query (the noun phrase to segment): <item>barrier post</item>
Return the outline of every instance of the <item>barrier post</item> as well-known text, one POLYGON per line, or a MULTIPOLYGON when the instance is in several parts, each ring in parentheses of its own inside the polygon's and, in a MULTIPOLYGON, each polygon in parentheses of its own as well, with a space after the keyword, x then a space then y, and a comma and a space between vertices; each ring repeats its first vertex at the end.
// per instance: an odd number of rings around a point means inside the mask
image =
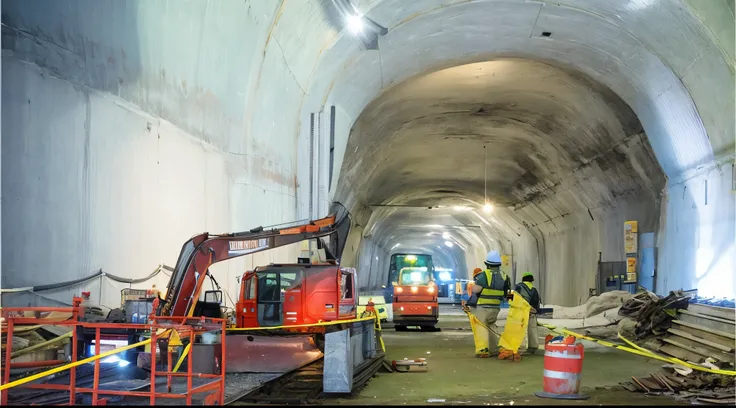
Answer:
POLYGON ((156 334, 156 330, 152 324, 151 326, 151 341, 150 345, 151 349, 151 366, 150 405, 153 406, 155 405, 156 397, 155 383, 156 375, 156 366, 157 368, 156 360, 157 338, 156 334))
MULTIPOLYGON (((70 406, 75 405, 76 387, 76 366, 70 368, 70 406)), ((78 350, 77 343, 78 339, 77 334, 77 328, 80 326, 72 325, 72 340, 71 344, 72 362, 77 362, 78 356, 78 350)), ((74 317, 76 317, 78 308, 76 306, 73 313, 74 317)))
POLYGON ((195 342, 194 328, 190 326, 189 335, 189 340, 190 350, 187 359, 188 368, 187 369, 187 383, 186 404, 191 405, 192 401, 192 397, 191 393, 192 389, 192 378, 193 364, 193 360, 192 356, 194 351, 194 340, 195 342))
MULTIPOLYGON (((6 384, 10 383, 10 369, 11 361, 12 345, 14 325, 13 318, 8 318, 10 319, 6 319, 7 323, 6 347, 5 366, 3 372, 3 383, 6 384)), ((3 391, 0 399, 2 403, 0 405, 6 406, 8 402, 8 392, 7 389, 4 393, 3 391)))
POLYGON ((168 345, 167 349, 167 373, 168 371, 167 378, 167 392, 171 393, 171 389, 172 375, 171 376, 172 369, 172 350, 170 345, 168 345))
MULTIPOLYGON (((95 361, 93 384, 92 405, 96 406, 98 403, 99 380, 100 366, 100 361, 99 359, 95 361)), ((100 342, 101 332, 99 326, 95 330, 95 354, 96 356, 100 354, 100 342)))

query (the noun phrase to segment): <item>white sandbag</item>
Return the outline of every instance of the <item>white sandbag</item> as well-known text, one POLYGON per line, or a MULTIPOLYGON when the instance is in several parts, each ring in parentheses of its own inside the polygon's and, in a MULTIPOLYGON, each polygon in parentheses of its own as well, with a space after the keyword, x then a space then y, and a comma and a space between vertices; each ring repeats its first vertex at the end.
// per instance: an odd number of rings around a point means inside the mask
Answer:
POLYGON ((584 331, 586 336, 592 337, 597 339, 612 340, 617 338, 617 334, 618 330, 616 325, 611 325, 607 326, 602 326, 587 328, 584 331))
POLYGON ((617 323, 624 318, 622 317, 624 316, 620 316, 619 313, 621 306, 619 306, 612 309, 607 310, 603 313, 606 318, 607 319, 612 323, 617 323))
POLYGON ((584 323, 585 327, 589 327, 605 325, 614 324, 621 320, 623 317, 618 315, 618 310, 619 312, 621 306, 617 306, 617 307, 607 310, 594 316, 584 318, 584 323))
POLYGON ((582 319, 586 316, 586 312, 587 306, 585 304, 577 306, 571 307, 555 306, 551 306, 553 309, 553 319, 582 319))
POLYGON ((598 326, 606 326, 612 323, 604 316, 604 312, 597 315, 590 317, 586 317, 583 321, 584 327, 588 328, 598 326))
POLYGON ((598 296, 591 297, 586 303, 586 308, 585 317, 591 317, 610 309, 617 307, 619 307, 634 296, 628 292, 624 291, 613 291, 609 292, 606 292, 598 296))
POLYGON ((625 317, 620 320, 616 326, 618 333, 625 337, 629 339, 635 339, 635 329, 637 322, 636 320, 628 317, 625 317))

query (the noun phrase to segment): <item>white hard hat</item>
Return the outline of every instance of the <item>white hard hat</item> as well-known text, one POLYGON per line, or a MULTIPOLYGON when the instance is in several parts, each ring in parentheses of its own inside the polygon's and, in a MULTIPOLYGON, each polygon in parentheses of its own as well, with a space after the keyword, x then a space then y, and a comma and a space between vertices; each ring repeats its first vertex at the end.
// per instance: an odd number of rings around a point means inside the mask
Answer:
POLYGON ((491 264, 500 264, 502 263, 501 258, 499 254, 499 252, 494 250, 495 251, 490 251, 487 255, 485 262, 491 264))

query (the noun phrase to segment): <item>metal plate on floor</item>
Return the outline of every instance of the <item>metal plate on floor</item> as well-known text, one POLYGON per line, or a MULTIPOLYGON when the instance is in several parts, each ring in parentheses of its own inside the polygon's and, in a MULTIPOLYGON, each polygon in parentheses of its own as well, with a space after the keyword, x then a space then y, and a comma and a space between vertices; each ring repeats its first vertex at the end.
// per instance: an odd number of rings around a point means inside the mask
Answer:
POLYGON ((226 373, 286 373, 317 360, 323 356, 313 339, 313 335, 300 334, 276 336, 228 334, 227 338, 226 359, 226 373))

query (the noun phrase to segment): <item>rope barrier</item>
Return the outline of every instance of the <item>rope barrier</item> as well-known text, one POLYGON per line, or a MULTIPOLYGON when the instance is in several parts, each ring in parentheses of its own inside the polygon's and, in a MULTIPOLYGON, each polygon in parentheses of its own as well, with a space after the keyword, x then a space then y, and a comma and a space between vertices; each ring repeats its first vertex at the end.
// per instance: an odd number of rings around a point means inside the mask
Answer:
POLYGON ((366 321, 375 319, 375 317, 371 316, 369 317, 365 317, 347 320, 340 320, 325 322, 321 322, 310 324, 293 325, 283 326, 256 327, 242 328, 230 328, 226 330, 230 332, 235 331, 254 331, 263 330, 286 329, 295 328, 314 327, 334 325, 345 324, 366 321))

